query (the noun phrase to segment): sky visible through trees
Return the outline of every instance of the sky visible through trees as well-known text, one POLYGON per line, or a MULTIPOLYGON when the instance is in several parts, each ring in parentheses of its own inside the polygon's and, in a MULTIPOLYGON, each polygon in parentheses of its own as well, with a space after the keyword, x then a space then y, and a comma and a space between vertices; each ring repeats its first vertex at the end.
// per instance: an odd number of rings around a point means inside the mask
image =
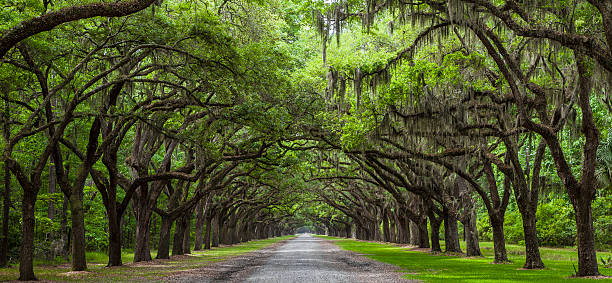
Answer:
POLYGON ((133 252, 133 262, 144 262, 205 249, 306 231, 335 236, 413 245, 433 251, 482 256, 480 241, 493 241, 494 263, 508 263, 507 243, 524 246, 524 269, 546 269, 539 247, 577 247, 576 277, 599 276, 611 261, 597 255, 612 246, 612 0, 308 0, 189 0, 54 1, 40 0, 0 0, 0 78, 2 195, 0 265, 19 264, 19 280, 36 280, 35 261, 69 257, 72 271, 87 271, 87 252, 101 251, 108 254, 108 266, 123 266, 122 252, 133 252))

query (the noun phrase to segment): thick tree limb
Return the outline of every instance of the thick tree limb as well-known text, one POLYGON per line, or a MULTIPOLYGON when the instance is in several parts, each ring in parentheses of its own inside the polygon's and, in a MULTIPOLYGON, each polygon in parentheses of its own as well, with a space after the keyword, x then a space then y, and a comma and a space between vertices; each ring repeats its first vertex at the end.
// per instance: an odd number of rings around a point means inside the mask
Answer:
POLYGON ((101 16, 104 17, 123 17, 140 11, 146 8, 157 0, 133 0, 114 3, 95 3, 78 6, 64 8, 47 14, 24 21, 4 33, 0 39, 0 58, 4 57, 8 51, 21 41, 39 33, 50 30, 61 24, 84 19, 101 16))

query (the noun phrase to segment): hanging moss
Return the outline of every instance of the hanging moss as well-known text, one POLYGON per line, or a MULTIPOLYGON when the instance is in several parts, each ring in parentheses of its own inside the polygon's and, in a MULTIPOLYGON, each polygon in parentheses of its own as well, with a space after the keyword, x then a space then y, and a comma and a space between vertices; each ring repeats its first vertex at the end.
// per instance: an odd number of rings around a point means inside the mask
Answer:
POLYGON ((362 92, 362 84, 363 74, 360 69, 361 68, 356 68, 354 74, 354 89, 356 96, 356 108, 358 109, 360 108, 360 104, 362 92))

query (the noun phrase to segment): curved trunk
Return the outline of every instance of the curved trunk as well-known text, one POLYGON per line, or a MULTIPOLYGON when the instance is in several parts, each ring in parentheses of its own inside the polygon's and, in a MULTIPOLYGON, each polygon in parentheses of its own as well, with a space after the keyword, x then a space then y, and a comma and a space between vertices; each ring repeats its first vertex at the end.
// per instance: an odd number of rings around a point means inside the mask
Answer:
MULTIPOLYGON (((595 122, 590 104, 593 85, 593 67, 591 67, 594 61, 587 59, 583 54, 575 53, 579 78, 578 84, 579 92, 579 104, 582 111, 582 131, 586 139, 583 151, 583 162, 581 180, 578 186, 565 186, 571 200, 575 211, 577 238, 578 260, 579 269, 578 276, 595 276, 599 275, 595 246, 595 240, 593 226, 591 202, 595 197, 596 190, 595 183, 595 177, 596 159, 600 133, 595 122)), ((603 14, 612 10, 612 3, 608 0, 601 4, 603 14)), ((608 43, 612 43, 612 27, 608 26, 606 28, 608 43)), ((608 14, 604 19, 607 23, 612 22, 608 14)), ((571 170, 569 170, 568 174, 571 174, 571 170)))

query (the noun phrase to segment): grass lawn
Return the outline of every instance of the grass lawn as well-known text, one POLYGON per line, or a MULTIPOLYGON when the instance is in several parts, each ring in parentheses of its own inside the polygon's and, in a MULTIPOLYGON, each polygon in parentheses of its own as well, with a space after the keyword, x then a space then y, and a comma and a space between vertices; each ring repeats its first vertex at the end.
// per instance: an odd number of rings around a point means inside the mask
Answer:
MULTIPOLYGON (((257 250, 266 247, 283 240, 292 238, 295 236, 286 236, 263 240, 257 240, 231 246, 225 246, 205 251, 192 252, 190 255, 175 257, 169 260, 156 260, 148 262, 133 264, 133 252, 124 252, 122 258, 125 266, 108 268, 104 266, 108 263, 107 254, 96 252, 87 253, 88 272, 70 273, 70 263, 62 262, 47 262, 37 261, 34 270, 38 280, 48 280, 70 282, 107 282, 160 281, 162 277, 166 276, 178 271, 187 270, 202 267, 211 262, 218 261, 257 250)), ((0 281, 17 280, 19 273, 18 264, 8 268, 0 268, 0 281)), ((156 253, 152 253, 153 258, 156 253)))
MULTIPOLYGON (((392 264, 401 267, 407 278, 422 280, 426 282, 555 282, 567 281, 572 282, 588 281, 586 279, 568 278, 575 273, 573 265, 577 266, 577 253, 574 249, 562 248, 541 248, 542 259, 547 268, 543 270, 521 270, 525 260, 523 246, 513 245, 506 245, 511 264, 490 264, 493 260, 493 242, 481 242, 481 247, 484 257, 480 258, 468 258, 457 256, 437 255, 416 251, 410 251, 406 248, 398 247, 391 244, 359 241, 347 239, 319 236, 323 238, 333 240, 335 244, 343 249, 353 251, 362 254, 372 259, 392 264)), ((612 269, 603 267, 600 263, 600 272, 605 275, 612 276, 612 269)), ((598 252, 598 258, 612 256, 611 252, 598 252)), ((603 279, 595 282, 611 282, 611 279, 603 279)), ((465 252, 464 242, 461 246, 465 252)))

